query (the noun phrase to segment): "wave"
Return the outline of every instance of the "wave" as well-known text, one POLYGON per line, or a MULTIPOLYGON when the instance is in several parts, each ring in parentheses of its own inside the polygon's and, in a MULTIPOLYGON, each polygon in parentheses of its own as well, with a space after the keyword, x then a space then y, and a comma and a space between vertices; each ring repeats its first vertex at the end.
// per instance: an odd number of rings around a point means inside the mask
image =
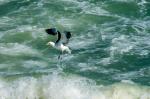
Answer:
POLYGON ((51 75, 43 76, 38 78, 30 77, 26 77, 20 78, 10 82, 9 80, 9 82, 2 80, 0 80, 0 98, 3 99, 150 99, 150 88, 147 86, 142 86, 126 81, 120 83, 116 83, 112 85, 96 85, 96 83, 95 82, 88 79, 72 75, 73 76, 62 76, 57 74, 53 74, 51 75))

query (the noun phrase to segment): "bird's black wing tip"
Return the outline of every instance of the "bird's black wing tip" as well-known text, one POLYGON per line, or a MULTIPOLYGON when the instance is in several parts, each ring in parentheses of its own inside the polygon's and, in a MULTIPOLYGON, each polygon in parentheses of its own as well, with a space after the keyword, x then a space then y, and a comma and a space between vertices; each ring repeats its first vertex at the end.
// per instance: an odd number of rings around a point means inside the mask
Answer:
POLYGON ((71 38, 72 35, 70 31, 65 31, 65 32, 67 39, 71 38))
POLYGON ((57 33, 57 32, 56 28, 51 28, 49 29, 45 29, 45 32, 48 34, 52 35, 56 35, 57 33))

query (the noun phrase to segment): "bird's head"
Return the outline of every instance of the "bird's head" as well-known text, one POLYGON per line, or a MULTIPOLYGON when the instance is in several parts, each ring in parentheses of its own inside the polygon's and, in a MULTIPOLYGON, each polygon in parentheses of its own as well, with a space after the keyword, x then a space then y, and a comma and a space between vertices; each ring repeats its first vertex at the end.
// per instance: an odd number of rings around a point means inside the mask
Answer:
POLYGON ((48 45, 54 47, 55 45, 55 43, 50 41, 51 42, 49 42, 45 45, 48 45))

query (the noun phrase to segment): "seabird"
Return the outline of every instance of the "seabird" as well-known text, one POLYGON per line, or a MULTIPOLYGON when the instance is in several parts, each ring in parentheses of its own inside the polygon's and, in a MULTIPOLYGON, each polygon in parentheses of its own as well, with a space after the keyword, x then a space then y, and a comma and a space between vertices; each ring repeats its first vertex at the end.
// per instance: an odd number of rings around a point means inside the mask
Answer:
MULTIPOLYGON (((54 42, 50 41, 46 44, 50 46, 51 46, 56 49, 61 51, 61 54, 63 54, 63 52, 67 52, 67 53, 71 54, 71 51, 67 45, 69 41, 69 40, 71 37, 71 32, 67 31, 66 31, 62 33, 60 33, 60 32, 55 29, 57 28, 49 28, 51 29, 47 29, 45 30, 47 34, 48 32, 49 35, 53 35, 53 36, 57 35, 58 37, 56 41, 54 42)), ((60 54, 59 57, 57 58, 60 58, 60 54)))

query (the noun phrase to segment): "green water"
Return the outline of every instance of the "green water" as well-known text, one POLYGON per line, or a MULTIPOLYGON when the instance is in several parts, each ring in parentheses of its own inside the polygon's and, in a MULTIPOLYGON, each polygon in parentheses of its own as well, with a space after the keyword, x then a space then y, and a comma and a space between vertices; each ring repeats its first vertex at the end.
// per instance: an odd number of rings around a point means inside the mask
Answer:
POLYGON ((150 0, 0 0, 0 99, 150 99, 150 45, 150 0), (67 30, 72 32, 72 37, 68 45, 72 50, 72 55, 64 54, 62 60, 58 60, 58 56, 60 52, 46 45, 47 41, 55 41, 57 38, 50 36, 45 33, 45 29, 55 27, 62 32, 67 30))

